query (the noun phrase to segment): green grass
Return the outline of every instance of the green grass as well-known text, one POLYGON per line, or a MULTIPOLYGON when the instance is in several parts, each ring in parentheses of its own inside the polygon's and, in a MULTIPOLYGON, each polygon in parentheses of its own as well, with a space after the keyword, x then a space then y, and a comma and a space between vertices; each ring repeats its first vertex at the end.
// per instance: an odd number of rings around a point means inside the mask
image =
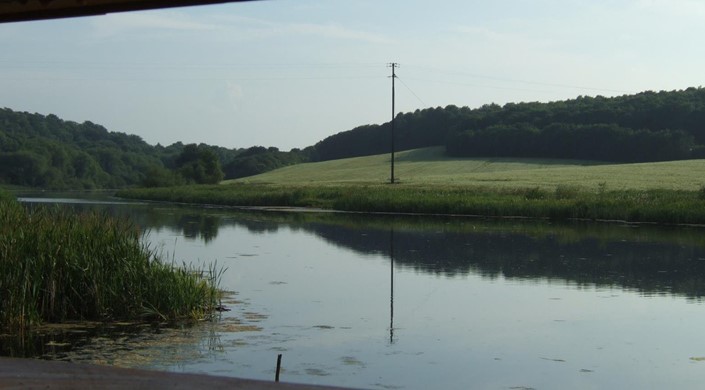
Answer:
MULTIPOLYGON (((442 146, 399 152, 395 161, 395 176, 403 185, 447 185, 483 187, 493 189, 531 188, 536 187, 546 190, 554 190, 560 186, 576 187, 582 190, 593 191, 601 185, 612 190, 640 190, 663 189, 696 191, 705 184, 705 160, 695 160, 634 164, 612 164, 590 161, 535 159, 500 159, 449 158, 444 156, 442 146)), ((241 183, 266 183, 308 185, 375 184, 390 180, 390 155, 371 156, 295 165, 255 176, 223 182, 224 184, 241 183)))
POLYGON ((384 155, 296 165, 260 175, 211 186, 194 186, 159 189, 136 189, 120 192, 119 196, 141 199, 238 206, 280 206, 313 207, 349 211, 471 215, 501 217, 514 216, 559 219, 592 219, 685 224, 705 224, 705 160, 696 160, 641 164, 609 164, 585 161, 526 159, 465 159, 444 157, 441 148, 427 148, 398 153, 396 168, 399 183, 395 185, 386 184, 389 180, 389 155, 384 155))
POLYGON ((156 252, 142 243, 140 233, 128 220, 117 220, 106 215, 91 213, 78 214, 56 207, 50 208, 44 207, 28 210, 6 195, 0 195, 0 312, 0 328, 19 331, 46 322, 58 322, 84 320, 147 320, 169 321, 204 318, 213 310, 218 301, 218 280, 221 273, 213 267, 202 275, 200 270, 187 267, 175 267, 162 261, 156 252))

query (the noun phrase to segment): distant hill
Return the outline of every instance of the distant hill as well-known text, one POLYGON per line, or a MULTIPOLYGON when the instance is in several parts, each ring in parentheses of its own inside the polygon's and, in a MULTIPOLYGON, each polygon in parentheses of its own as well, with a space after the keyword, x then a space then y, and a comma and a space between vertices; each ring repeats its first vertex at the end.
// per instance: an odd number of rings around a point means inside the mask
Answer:
MULTIPOLYGON (((0 183, 49 189, 74 189, 119 188, 144 184, 147 179, 166 174, 176 168, 177 158, 186 146, 179 142, 167 147, 159 145, 153 146, 148 144, 138 136, 117 132, 111 132, 102 126, 89 122, 79 123, 63 120, 54 115, 33 114, 0 108, 0 183)), ((233 159, 240 151, 202 145, 216 155, 220 161, 233 159)))
POLYGON ((0 110, 0 182, 12 184, 46 188, 103 188, 120 187, 139 183, 151 166, 163 167, 167 152, 155 153, 156 149, 146 143, 138 136, 109 132, 103 127, 90 122, 78 123, 62 120, 56 116, 16 112, 6 108, 0 110))
MULTIPOLYGON (((108 131, 104 126, 89 122, 79 123, 63 120, 52 114, 48 115, 15 111, 4 107, 0 112, 0 183, 48 189, 73 189, 118 188, 134 186, 151 186, 189 183, 189 178, 182 178, 185 168, 180 166, 180 156, 188 145, 178 142, 168 146, 147 144, 140 136, 108 131)), ((223 147, 201 144, 196 147, 214 154, 226 179, 248 176, 309 160, 312 149, 283 152, 273 147, 254 146, 247 149, 228 149, 223 147)), ((192 166, 187 176, 196 177, 204 175, 192 166)))
MULTIPOLYGON (((519 157, 580 159, 625 162, 663 161, 705 157, 705 88, 689 88, 681 91, 648 92, 611 98, 582 96, 575 99, 548 103, 509 103, 502 106, 490 104, 474 109, 452 106, 433 108, 398 115, 395 119, 396 151, 432 146, 444 146, 450 156, 479 157, 519 157)), ((390 151, 391 126, 389 122, 379 125, 365 125, 326 138, 314 146, 319 161, 384 153, 390 151)))

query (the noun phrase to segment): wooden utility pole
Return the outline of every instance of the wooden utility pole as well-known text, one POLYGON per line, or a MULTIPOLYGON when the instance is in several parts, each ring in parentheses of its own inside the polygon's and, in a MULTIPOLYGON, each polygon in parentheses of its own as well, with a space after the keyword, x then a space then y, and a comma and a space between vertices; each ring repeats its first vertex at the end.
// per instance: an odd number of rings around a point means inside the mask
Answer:
POLYGON ((390 229, 390 266, 391 270, 390 275, 390 316, 389 339, 390 345, 394 343, 394 229, 392 226, 390 229))
POLYGON ((395 72, 395 68, 400 65, 397 63, 393 62, 388 64, 389 68, 390 66, 392 70, 391 80, 392 78, 392 108, 391 131, 391 174, 390 183, 393 184, 395 183, 394 167, 395 167, 395 79, 396 77, 395 72))

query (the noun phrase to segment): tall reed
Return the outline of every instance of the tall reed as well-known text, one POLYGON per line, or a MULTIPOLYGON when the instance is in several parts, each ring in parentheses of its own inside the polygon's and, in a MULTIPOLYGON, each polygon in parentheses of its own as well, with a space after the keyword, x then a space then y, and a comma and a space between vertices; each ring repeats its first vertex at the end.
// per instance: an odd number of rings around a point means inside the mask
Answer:
POLYGON ((672 224, 705 224, 705 198, 702 191, 664 190, 660 189, 646 190, 627 189, 609 190, 602 184, 593 190, 562 185, 552 191, 536 187, 524 188, 500 188, 476 186, 380 184, 374 185, 321 185, 233 184, 228 185, 138 189, 122 190, 117 196, 138 199, 235 206, 288 206, 325 208, 345 211, 406 213, 475 215, 497 217, 521 216, 530 218, 617 220, 672 224))
POLYGON ((204 273, 189 267, 176 268, 162 261, 155 251, 142 242, 140 230, 126 219, 115 219, 105 214, 93 213, 78 214, 58 207, 43 207, 27 210, 15 201, 0 194, 0 329, 24 329, 42 322, 55 322, 81 320, 169 320, 202 318, 213 310, 218 301, 218 287, 220 272, 213 267, 204 273))

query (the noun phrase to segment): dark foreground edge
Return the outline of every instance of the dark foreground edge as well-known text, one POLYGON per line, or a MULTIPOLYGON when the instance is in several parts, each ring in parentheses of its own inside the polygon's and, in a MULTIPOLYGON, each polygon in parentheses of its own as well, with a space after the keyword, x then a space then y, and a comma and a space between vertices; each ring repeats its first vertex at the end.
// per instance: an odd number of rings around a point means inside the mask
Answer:
POLYGON ((231 389, 263 390, 272 389, 337 389, 332 387, 270 382, 207 375, 176 373, 123 368, 75 363, 29 359, 8 358, 0 357, 0 389, 142 389, 149 390, 172 389, 206 389, 210 390, 231 389))

